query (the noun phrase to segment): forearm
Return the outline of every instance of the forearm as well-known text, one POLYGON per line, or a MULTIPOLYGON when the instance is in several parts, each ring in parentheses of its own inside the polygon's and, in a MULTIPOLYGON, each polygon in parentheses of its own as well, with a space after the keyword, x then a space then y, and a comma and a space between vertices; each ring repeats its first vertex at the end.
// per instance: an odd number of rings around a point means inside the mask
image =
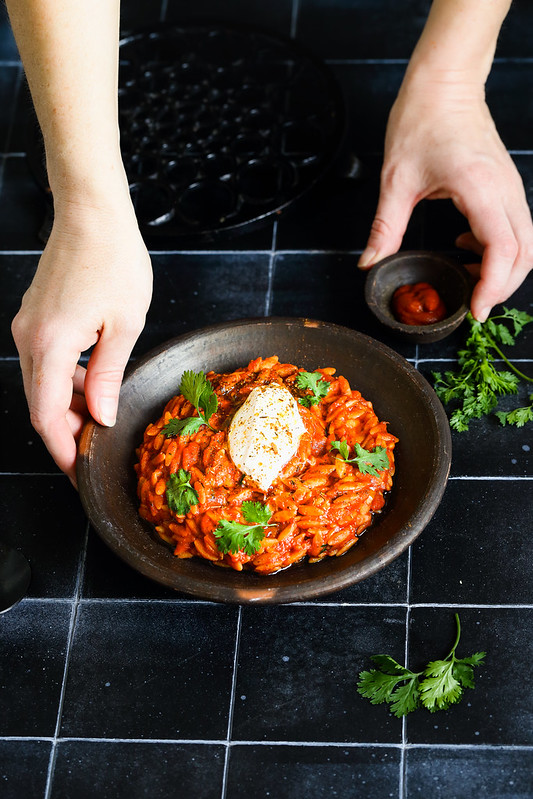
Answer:
POLYGON ((434 86, 451 84, 469 86, 483 86, 490 71, 500 29, 510 7, 512 0, 434 0, 422 34, 412 55, 405 79, 406 84, 430 81, 434 86))
POLYGON ((108 193, 126 198, 127 187, 120 155, 117 102, 119 15, 119 0, 7 0, 8 9, 44 139, 49 180, 55 200, 91 205, 96 204, 108 193))

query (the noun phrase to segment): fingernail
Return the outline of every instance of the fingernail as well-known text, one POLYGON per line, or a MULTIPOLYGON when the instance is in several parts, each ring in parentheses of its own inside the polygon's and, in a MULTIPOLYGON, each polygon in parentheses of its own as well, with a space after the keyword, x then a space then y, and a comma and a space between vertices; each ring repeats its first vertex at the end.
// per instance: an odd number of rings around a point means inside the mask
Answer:
POLYGON ((116 419, 116 404, 114 400, 110 398, 101 398, 98 406, 101 424, 110 427, 114 426, 116 419))
POLYGON ((363 252, 360 257, 358 264, 358 268, 365 268, 373 263, 376 259, 376 253, 375 249, 371 247, 367 247, 363 252))
POLYGON ((491 309, 492 308, 488 307, 483 309, 476 315, 477 320, 482 323, 484 323, 487 319, 490 313, 491 309))

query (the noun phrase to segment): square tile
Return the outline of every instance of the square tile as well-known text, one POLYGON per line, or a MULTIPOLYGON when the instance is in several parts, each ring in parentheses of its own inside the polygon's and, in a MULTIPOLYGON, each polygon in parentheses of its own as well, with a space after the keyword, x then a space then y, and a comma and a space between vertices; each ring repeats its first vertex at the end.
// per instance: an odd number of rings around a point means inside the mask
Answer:
POLYGON ((24 553, 31 566, 32 576, 28 596, 46 598, 73 598, 76 588, 80 561, 84 552, 87 521, 76 492, 66 477, 59 475, 50 477, 40 476, 4 476, 0 477, 1 495, 0 506, 3 522, 2 540, 24 553))
POLYGON ((494 63, 486 84, 486 92, 487 102, 500 136, 508 150, 532 150, 533 108, 533 96, 531 89, 533 82, 533 60, 525 62, 505 61, 494 63))
POLYGON ((286 253, 275 256, 271 316, 306 317, 342 325, 364 332, 388 345, 407 358, 414 358, 416 351, 415 344, 399 341, 383 328, 371 313, 364 299, 366 273, 356 267, 356 256, 340 253, 286 253))
MULTIPOLYGON (((333 604, 350 603, 374 603, 378 604, 382 603, 401 604, 406 602, 407 592, 407 580, 409 555, 407 551, 398 558, 370 577, 360 582, 354 584, 340 591, 320 597, 316 602, 333 604)), ((308 602, 315 603, 312 599, 308 602)))
POLYGON ((176 253, 169 255, 154 255, 152 259, 154 274, 154 293, 145 328, 134 351, 138 353, 144 352, 179 334, 208 325, 246 317, 260 317, 265 315, 265 304, 268 287, 270 258, 267 254, 245 253, 206 254, 176 253))
POLYGON ((31 425, 28 408, 23 390, 22 377, 18 361, 0 361, 0 429, 4 445, 0 451, 0 471, 11 474, 43 473, 47 474, 60 472, 45 447, 40 437, 31 425))
POLYGON ((74 796, 78 799, 131 799, 145 797, 152 799, 166 799, 179 796, 197 799, 220 799, 225 753, 224 747, 212 745, 124 742, 61 741, 58 745, 51 795, 51 799, 69 799, 74 796))
MULTIPOLYGON (((15 101, 17 89, 20 79, 20 74, 21 68, 17 65, 5 65, 0 68, 0 152, 7 152, 9 144, 9 136, 12 124, 15 106, 15 101)), ((2 25, 0 19, 0 48, 2 45, 2 25)))
POLYGON ((0 250, 37 250, 42 251, 44 244, 39 234, 46 218, 46 209, 44 195, 37 185, 29 170, 25 156, 13 156, 5 159, 5 163, 1 188, 0 199, 1 208, 9 208, 9 214, 4 213, 0 214, 0 250))
POLYGON ((409 0, 405 3, 399 4, 393 0, 338 0, 332 3, 327 0, 301 0, 298 13, 297 38, 321 56, 333 59, 360 59, 409 58, 425 23, 430 4, 427 0, 409 0))
POLYGON ((12 357, 17 358, 18 354, 11 332, 11 323, 20 307, 23 295, 30 284, 38 264, 39 255, 22 255, 14 253, 0 253, 0 290, 2 298, 2 303, 0 307, 0 358, 12 357))
POLYGON ((62 737, 145 738, 170 739, 226 739, 238 610, 234 607, 174 603, 118 602, 81 603, 71 653, 61 727, 62 737))
POLYGON ((20 799, 20 797, 44 797, 47 780, 47 776, 51 747, 51 743, 47 741, 0 740, 0 781, 3 799, 20 799))
POLYGON ((193 22, 215 23, 219 22, 234 23, 267 29, 288 36, 290 32, 292 15, 292 0, 272 0, 268 3, 248 2, 244 0, 226 0, 221 11, 221 4, 215 0, 198 0, 193 6, 176 0, 168 0, 165 18, 167 22, 177 24, 193 22))
MULTIPOLYGON (((470 422, 468 431, 460 432, 452 430, 452 456, 451 475, 465 477, 506 477, 530 477, 532 473, 532 454, 533 444, 532 429, 530 425, 519 428, 509 425, 503 426, 495 415, 492 413, 479 419, 474 419, 470 422)), ((514 408, 528 405, 530 389, 527 384, 521 383, 518 394, 502 397, 495 410, 509 411, 514 408)), ((434 385, 434 372, 456 371, 456 363, 424 361, 418 368, 431 385, 434 385)), ((456 405, 453 401, 444 407, 449 418, 456 405)))
MULTIPOLYGON (((277 250, 363 250, 366 246, 378 201, 380 173, 383 158, 379 155, 366 154, 359 157, 356 178, 343 177, 340 164, 331 176, 321 182, 307 195, 298 202, 290 212, 280 219, 277 237, 277 250)), ((416 207, 402 243, 402 249, 419 249, 422 243, 422 224, 421 209, 416 207)))
POLYGON ((449 481, 443 500, 430 524, 412 547, 411 598, 412 603, 511 604, 531 604, 533 599, 531 576, 533 549, 531 545, 531 522, 526 513, 516 513, 517 508, 526 508, 531 504, 532 486, 530 481, 519 480, 485 481, 462 479, 449 481))
POLYGON ((228 796, 232 799, 248 799, 251 795, 258 799, 294 799, 299 796, 308 799, 329 799, 333 797, 355 797, 364 795, 365 799, 382 799, 386 797, 398 797, 400 762, 400 749, 367 747, 361 748, 280 746, 243 746, 235 745, 231 750, 228 783, 228 796))
POLYGON ((0 60, 10 61, 19 59, 18 51, 16 45, 13 35, 6 8, 4 2, 0 6, 0 60))
MULTIPOLYGON (((530 684, 533 641, 530 634, 533 615, 531 608, 495 608, 481 609, 457 607, 463 631, 456 655, 461 658, 479 651, 487 652, 485 664, 475 669, 475 689, 466 689, 461 701, 447 710, 434 713, 419 708, 407 717, 407 736, 410 743, 457 745, 514 745, 531 746, 533 742, 533 693, 526 688, 530 684)), ((428 661, 446 657, 455 639, 456 628, 453 608, 413 608, 411 615, 409 646, 409 665, 416 670, 424 667, 428 661)))
POLYGON ((84 580, 82 588, 82 597, 87 598, 120 599, 124 598, 147 599, 185 599, 190 602, 189 598, 153 581, 136 571, 119 558, 102 540, 95 531, 91 528, 88 541, 87 552, 84 567, 84 580))
POLYGON ((238 660, 237 682, 232 736, 234 740, 302 741, 313 742, 338 741, 397 743, 401 740, 401 721, 382 712, 358 694, 356 687, 360 670, 368 667, 370 655, 387 650, 402 658, 405 639, 405 612, 404 608, 283 606, 276 608, 244 608, 238 660))
POLYGON ((406 63, 339 63, 331 67, 338 80, 345 99, 348 122, 347 137, 353 152, 360 156, 369 153, 383 153, 386 126, 390 110, 395 100, 402 81, 406 63))
POLYGON ((496 51, 496 58, 510 57, 515 58, 531 58, 533 54, 530 32, 533 25, 533 8, 528 0, 514 0, 502 26, 496 51))
POLYGON ((498 749, 483 750, 478 748, 462 750, 429 748, 412 748, 407 751, 406 780, 406 796, 438 799, 442 798, 469 799, 477 794, 485 799, 525 799, 533 795, 533 752, 498 749))
POLYGON ((39 602, 31 600, 25 600, 0 617, 0 635, 2 642, 0 649, 0 705, 2 709, 0 716, 0 736, 28 736, 41 737, 54 735, 58 712, 65 662, 65 657, 71 617, 71 604, 66 602, 39 602))

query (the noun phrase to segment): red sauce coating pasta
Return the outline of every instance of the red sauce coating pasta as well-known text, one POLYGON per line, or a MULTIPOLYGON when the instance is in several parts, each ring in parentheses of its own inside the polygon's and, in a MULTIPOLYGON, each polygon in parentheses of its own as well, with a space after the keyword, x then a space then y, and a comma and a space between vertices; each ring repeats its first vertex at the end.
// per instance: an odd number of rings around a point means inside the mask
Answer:
POLYGON ((317 370, 329 385, 328 395, 310 408, 297 405, 307 431, 301 436, 297 452, 265 493, 234 465, 229 454, 227 432, 232 416, 255 387, 275 382, 284 386, 297 398, 306 393, 295 384, 301 369, 291 364, 283 364, 275 357, 257 358, 246 367, 227 374, 208 373, 207 377, 218 397, 219 408, 209 421, 214 430, 204 425, 193 435, 167 437, 161 430, 171 419, 191 416, 195 410, 181 394, 168 402, 160 419, 146 428, 143 442, 137 451, 138 461, 136 467, 141 516, 154 525, 159 536, 173 547, 174 553, 179 558, 202 557, 216 564, 240 570, 247 568, 261 574, 273 573, 307 557, 312 562, 345 553, 371 523, 373 514, 381 510, 385 502, 384 493, 391 489, 394 470, 394 446, 398 439, 387 431, 387 423, 378 419, 371 404, 331 367, 317 370), (241 504, 246 501, 259 501, 267 505, 272 514, 259 550, 251 555, 241 550, 224 554, 219 550, 214 532, 220 520, 244 522, 241 504), (329 445, 344 438, 352 449, 357 442, 368 451, 381 447, 386 448, 389 466, 375 475, 361 473, 355 465, 345 462, 329 445), (182 517, 169 509, 165 495, 168 478, 180 469, 187 470, 199 501, 182 517))

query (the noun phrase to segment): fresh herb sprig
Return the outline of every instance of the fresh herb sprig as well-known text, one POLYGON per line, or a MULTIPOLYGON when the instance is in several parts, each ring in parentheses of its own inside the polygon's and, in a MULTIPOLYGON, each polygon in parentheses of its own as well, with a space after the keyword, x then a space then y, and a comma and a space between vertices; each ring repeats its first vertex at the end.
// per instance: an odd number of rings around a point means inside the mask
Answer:
MULTIPOLYGON (((503 313, 488 318, 485 323, 477 322, 469 312, 467 318, 470 329, 464 348, 458 352, 459 371, 433 372, 435 390, 439 398, 446 404, 456 400, 461 404, 451 413, 450 426, 459 432, 467 431, 471 421, 490 413, 496 408, 500 395, 517 394, 520 379, 533 383, 533 378, 522 373, 507 357, 500 348, 499 344, 510 346, 514 345, 516 338, 527 324, 533 322, 533 317, 525 312, 504 307, 503 313), (493 362, 500 357, 506 364, 510 371, 497 369, 493 362)), ((531 416, 524 412, 515 415, 511 412, 505 415, 508 423, 518 425, 530 420, 531 416)))
POLYGON ((296 379, 296 384, 298 388, 305 390, 309 389, 312 393, 299 398, 298 402, 305 407, 310 407, 317 404, 328 394, 330 387, 329 382, 318 372, 308 372, 304 371, 299 373, 296 379))
POLYGON ((203 424, 213 429, 209 423, 210 418, 218 410, 218 399, 210 382, 201 370, 198 374, 188 370, 183 373, 179 391, 194 407, 198 413, 198 417, 188 417, 181 419, 171 419, 163 428, 163 433, 168 437, 182 435, 193 435, 203 424))
POLYGON ((244 501, 242 505, 242 513, 248 525, 233 521, 220 520, 214 532, 217 542, 217 548, 224 554, 229 553, 235 554, 242 549, 248 555, 252 555, 259 550, 262 541, 265 536, 265 528, 273 525, 268 524, 271 517, 271 512, 268 507, 260 502, 244 501))
POLYGON ((533 421, 533 393, 528 396, 532 403, 528 406, 520 407, 508 412, 499 411, 495 414, 502 425, 511 424, 517 427, 523 427, 528 422, 533 421))
POLYGON ((345 462, 355 464, 362 474, 370 474, 375 476, 379 476, 379 470, 386 470, 390 465, 386 448, 379 446, 372 450, 366 450, 358 443, 355 444, 355 455, 351 459, 349 456, 349 448, 346 439, 339 441, 333 441, 330 446, 330 450, 337 450, 340 456, 345 462))
POLYGON ((190 510, 191 506, 197 505, 199 501, 198 495, 194 488, 190 485, 191 473, 183 469, 179 469, 178 473, 171 474, 167 483, 165 495, 169 509, 173 511, 178 515, 185 515, 190 510))
POLYGON ((389 703, 391 712, 398 717, 404 716, 421 706, 432 712, 447 709, 461 700, 465 688, 475 688, 473 668, 483 664, 486 652, 477 652, 470 656, 459 659, 455 654, 461 635, 461 627, 458 614, 454 614, 458 632, 453 646, 446 658, 429 662, 423 671, 414 672, 402 666, 389 655, 375 655, 371 658, 379 669, 360 672, 357 689, 360 694, 370 700, 372 704, 389 703))

